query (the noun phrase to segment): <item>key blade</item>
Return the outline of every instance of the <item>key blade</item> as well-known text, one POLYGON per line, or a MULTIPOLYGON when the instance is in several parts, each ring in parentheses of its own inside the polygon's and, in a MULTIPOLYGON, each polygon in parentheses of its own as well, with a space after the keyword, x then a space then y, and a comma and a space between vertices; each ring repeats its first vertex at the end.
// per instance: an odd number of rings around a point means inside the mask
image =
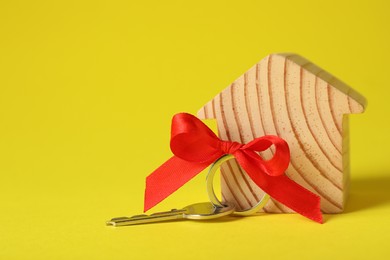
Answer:
POLYGON ((184 213, 182 210, 177 212, 175 211, 163 212, 157 213, 150 215, 138 215, 131 217, 126 217, 114 218, 109 221, 106 222, 107 225, 114 226, 122 226, 135 225, 153 223, 167 221, 173 220, 184 219, 184 213))
POLYGON ((177 214, 181 214, 186 212, 187 211, 183 209, 177 210, 179 209, 172 209, 169 211, 163 212, 159 212, 151 214, 150 216, 155 216, 166 215, 164 216, 168 215, 173 214, 171 215, 177 214))

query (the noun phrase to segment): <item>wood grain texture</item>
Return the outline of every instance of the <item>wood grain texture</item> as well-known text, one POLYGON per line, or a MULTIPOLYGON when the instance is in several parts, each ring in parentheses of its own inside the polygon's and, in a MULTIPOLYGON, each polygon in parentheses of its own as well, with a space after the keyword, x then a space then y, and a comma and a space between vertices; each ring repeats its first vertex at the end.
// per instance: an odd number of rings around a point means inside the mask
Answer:
MULTIPOLYGON (((362 113, 366 106, 365 98, 345 84, 310 62, 295 54, 273 54, 265 58, 251 68, 197 112, 200 119, 216 119, 220 138, 227 140, 245 143, 264 135, 277 135, 286 140, 290 146, 291 154, 291 162, 286 174, 293 180, 315 193, 321 196, 321 208, 324 213, 339 213, 344 209, 349 183, 349 141, 348 114, 362 113)), ((241 209, 245 209, 255 205, 263 195, 263 191, 253 183, 244 171, 239 166, 235 160, 231 160, 221 165, 222 200, 234 202, 241 209)), ((288 208, 277 201, 271 199, 263 210, 267 212, 293 212, 288 208)), ((264 158, 271 158, 274 152, 272 148, 259 154, 264 158)))

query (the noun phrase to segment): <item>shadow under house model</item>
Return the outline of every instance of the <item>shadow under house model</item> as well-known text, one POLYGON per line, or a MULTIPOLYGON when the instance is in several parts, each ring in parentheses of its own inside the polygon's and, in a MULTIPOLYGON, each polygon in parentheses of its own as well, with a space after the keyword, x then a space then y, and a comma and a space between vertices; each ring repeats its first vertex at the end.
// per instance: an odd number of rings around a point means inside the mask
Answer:
MULTIPOLYGON (((349 155, 349 127, 348 114, 362 113, 367 105, 364 97, 342 82, 307 60, 295 54, 274 54, 268 56, 255 65, 209 102, 198 112, 198 117, 202 119, 216 119, 218 127, 218 133, 221 139, 246 143, 258 137, 266 135, 276 135, 286 140, 290 146, 291 156, 291 162, 285 174, 293 180, 321 197, 321 210, 325 213, 338 213, 343 211, 348 191, 350 170, 349 155)), ((230 160, 221 165, 221 179, 222 197, 224 201, 235 202, 239 209, 246 209, 256 204, 263 197, 263 192, 246 174, 239 166, 235 160, 230 160)), ((294 212, 272 198, 264 208, 264 212, 294 212)), ((268 159, 274 154, 272 148, 260 153, 263 158, 268 159)))

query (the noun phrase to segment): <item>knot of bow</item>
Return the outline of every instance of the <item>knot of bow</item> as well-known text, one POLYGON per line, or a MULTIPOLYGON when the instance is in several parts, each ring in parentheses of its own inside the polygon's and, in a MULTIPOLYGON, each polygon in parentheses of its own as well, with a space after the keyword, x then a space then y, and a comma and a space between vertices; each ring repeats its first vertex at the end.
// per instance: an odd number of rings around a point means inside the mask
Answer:
POLYGON ((221 140, 204 123, 194 116, 186 113, 179 113, 174 116, 172 122, 170 147, 174 155, 147 177, 146 184, 144 210, 148 210, 163 200, 223 155, 232 154, 251 179, 265 192, 273 198, 296 212, 317 222, 322 223, 322 217, 320 209, 320 197, 304 188, 290 179, 284 174, 290 162, 290 152, 287 142, 277 136, 269 135, 257 138, 246 144, 221 140), (272 158, 266 161, 257 153, 268 149, 274 144, 274 153, 272 158))

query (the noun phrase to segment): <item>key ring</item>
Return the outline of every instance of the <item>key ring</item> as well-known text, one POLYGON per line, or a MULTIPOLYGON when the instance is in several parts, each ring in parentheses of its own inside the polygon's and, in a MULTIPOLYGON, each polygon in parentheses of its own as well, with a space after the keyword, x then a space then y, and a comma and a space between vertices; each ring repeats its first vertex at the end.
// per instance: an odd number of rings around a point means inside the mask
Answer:
MULTIPOLYGON (((230 154, 228 154, 223 156, 213 163, 208 172, 206 180, 207 190, 210 201, 215 205, 222 208, 223 204, 219 200, 215 194, 213 184, 214 176, 217 170, 224 162, 234 158, 234 156, 230 154)), ((264 194, 260 201, 254 206, 246 210, 239 211, 235 211, 234 214, 237 215, 246 216, 251 215, 257 212, 266 205, 270 197, 267 193, 264 193, 264 194)))

